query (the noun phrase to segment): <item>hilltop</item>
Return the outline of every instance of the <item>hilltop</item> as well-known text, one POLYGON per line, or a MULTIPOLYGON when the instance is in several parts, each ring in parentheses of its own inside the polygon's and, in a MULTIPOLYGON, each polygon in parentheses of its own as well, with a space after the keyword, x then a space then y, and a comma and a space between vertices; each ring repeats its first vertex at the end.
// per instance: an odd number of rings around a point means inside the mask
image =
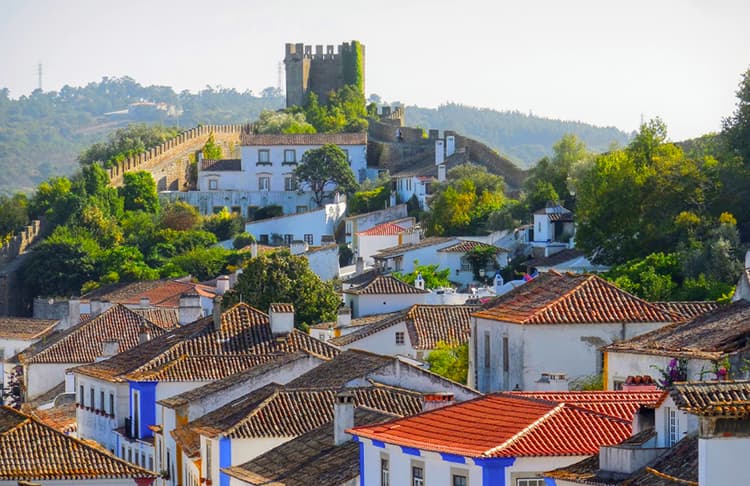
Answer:
MULTIPOLYGON (((233 89, 208 87, 196 94, 185 91, 178 93, 166 86, 142 86, 130 77, 106 78, 82 87, 65 86, 58 92, 36 92, 18 99, 10 99, 8 89, 0 89, 0 164, 5 169, 0 175, 0 194, 8 194, 18 191, 31 192, 41 182, 53 176, 70 175, 77 167, 76 158, 81 151, 93 143, 103 141, 114 130, 135 122, 190 128, 203 124, 237 124, 256 119, 263 109, 275 110, 284 107, 284 98, 276 89, 268 88, 258 95, 249 91, 239 92, 233 89)), ((569 122, 524 115, 517 112, 505 112, 448 104, 436 109, 407 107, 406 122, 411 126, 454 130, 483 142, 505 155, 522 167, 528 167, 552 151, 552 146, 564 133, 575 133, 594 151, 605 151, 613 141, 625 145, 629 135, 614 128, 603 128, 579 122, 569 122)))

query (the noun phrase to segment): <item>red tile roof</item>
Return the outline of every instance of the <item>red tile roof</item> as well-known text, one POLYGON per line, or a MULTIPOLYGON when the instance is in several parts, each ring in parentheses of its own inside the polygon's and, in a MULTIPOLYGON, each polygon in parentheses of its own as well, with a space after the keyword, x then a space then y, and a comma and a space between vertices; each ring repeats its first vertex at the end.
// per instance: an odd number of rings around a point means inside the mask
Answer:
POLYGON ((342 291, 345 293, 356 295, 384 295, 407 294, 425 294, 429 292, 406 283, 391 276, 387 275, 377 275, 367 283, 342 291))
POLYGON ((527 397, 554 402, 563 402, 570 405, 574 405, 600 413, 630 421, 632 420, 636 411, 643 405, 653 407, 666 392, 662 391, 562 391, 558 392, 512 392, 512 396, 527 397))
POLYGON ((443 245, 447 246, 458 239, 454 237, 428 237, 417 243, 409 243, 386 248, 373 255, 374 260, 382 259, 386 259, 401 255, 413 250, 434 246, 443 245))
POLYGON ((363 132, 361 133, 341 133, 329 134, 325 133, 307 134, 251 134, 243 133, 241 136, 241 145, 246 146, 298 145, 322 145, 326 144, 345 145, 367 145, 367 134, 363 132))
POLYGON ((631 421, 594 412, 577 406, 503 394, 495 394, 379 425, 359 427, 350 430, 354 435, 402 446, 472 457, 564 456, 596 454, 600 446, 617 444, 631 435, 631 421))
POLYGON ((694 318, 716 309, 721 305, 717 302, 713 301, 673 301, 669 302, 665 301, 661 301, 652 303, 667 311, 684 315, 688 319, 694 318))
POLYGON ((284 336, 274 336, 271 331, 268 315, 244 303, 240 303, 222 313, 220 330, 214 329, 213 317, 208 317, 179 328, 128 351, 117 355, 107 360, 76 368, 76 372, 106 380, 117 382, 128 380, 145 381, 208 381, 218 379, 268 361, 281 354, 294 353, 301 350, 324 359, 330 359, 338 353, 337 349, 296 329, 284 336))
POLYGON ((402 233, 406 231, 403 227, 387 222, 375 226, 367 230, 357 233, 358 235, 371 236, 388 236, 397 235, 402 233))
POLYGON ((700 382, 678 383, 674 384, 670 393, 676 405, 680 408, 696 415, 705 416, 737 418, 750 418, 750 381, 707 382, 700 382))
POLYGON ((463 240, 456 244, 445 248, 439 249, 438 252, 466 253, 476 248, 480 248, 483 249, 487 248, 494 249, 496 254, 502 252, 507 252, 508 250, 498 247, 484 243, 470 240, 463 240))
POLYGON ((651 303, 636 297, 618 288, 609 282, 595 275, 577 275, 548 272, 540 275, 524 285, 488 302, 481 311, 473 315, 479 318, 522 324, 620 323, 643 322, 671 323, 685 321, 684 316, 668 312, 651 303))
POLYGON ((241 171, 241 159, 221 159, 217 160, 211 159, 203 159, 201 162, 201 171, 241 171))
POLYGON ((104 342, 115 340, 119 341, 119 351, 125 351, 138 345, 141 331, 146 330, 153 337, 166 333, 166 329, 160 327, 120 304, 115 304, 104 312, 61 333, 46 343, 31 347, 19 354, 20 361, 27 363, 90 363, 102 356, 104 342))
POLYGON ((156 474, 122 460, 90 446, 79 440, 63 434, 43 424, 34 418, 7 407, 0 407, 0 481, 44 481, 63 480, 68 481, 147 478, 154 479, 156 474))
POLYGON ((212 298, 216 296, 215 289, 208 286, 179 279, 162 280, 112 284, 95 290, 81 297, 82 301, 102 300, 127 305, 139 305, 142 298, 147 298, 151 306, 164 307, 179 307, 179 297, 185 293, 196 292, 202 296, 212 298))
POLYGON ((48 320, 12 317, 0 317, 0 338, 7 339, 28 340, 39 339, 51 333, 59 320, 48 320))

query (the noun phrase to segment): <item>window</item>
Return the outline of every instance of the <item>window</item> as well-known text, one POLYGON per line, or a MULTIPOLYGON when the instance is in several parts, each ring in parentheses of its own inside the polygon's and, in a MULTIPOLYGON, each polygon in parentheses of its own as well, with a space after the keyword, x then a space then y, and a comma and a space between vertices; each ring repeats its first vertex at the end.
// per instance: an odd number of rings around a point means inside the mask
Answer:
POLYGON ((218 180, 216 179, 209 179, 208 184, 209 191, 210 190, 217 190, 218 188, 218 180))
POLYGON ((452 477, 452 486, 467 486, 467 476, 464 474, 453 474, 452 477))
POLYGON ((212 463, 212 444, 211 440, 207 440, 206 443, 206 479, 210 481, 213 477, 212 474, 213 470, 212 463))
POLYGON ((412 486, 424 486, 424 466, 420 464, 421 465, 412 465, 411 472, 412 482, 412 486))
POLYGON ((472 271, 471 264, 469 260, 469 259, 465 257, 461 257, 460 261, 461 263, 461 271, 472 271))
POLYGON ((260 149, 262 150, 258 150, 258 163, 261 164, 267 163, 270 164, 270 151, 267 149, 260 149))
POLYGON ((545 482, 544 479, 538 478, 524 478, 516 480, 516 486, 545 486, 545 482))
POLYGON ((260 244, 267 245, 269 244, 269 235, 267 234, 262 234, 259 236, 259 240, 260 244))
POLYGON ((90 402, 89 404, 92 410, 94 410, 96 405, 95 404, 95 389, 92 387, 90 390, 90 402))
POLYGON ((678 432, 679 426, 678 421, 677 414, 676 410, 670 407, 665 407, 665 423, 666 431, 667 447, 672 447, 678 440, 678 432))
POLYGON ((381 458, 381 486, 390 486, 389 475, 389 458, 381 458))
POLYGON ((507 336, 503 336, 503 371, 508 373, 509 369, 509 341, 507 336))
POLYGON ((397 345, 404 345, 405 341, 405 339, 404 332, 400 331, 396 331, 398 332, 395 332, 395 341, 397 345))
POLYGON ((484 336, 484 368, 490 368, 491 364, 490 334, 489 331, 485 331, 484 336))
POLYGON ((296 163, 296 151, 292 149, 285 149, 284 152, 284 163, 296 163))
POLYGON ((124 460, 126 456, 126 451, 125 446, 122 446, 121 449, 121 455, 120 457, 124 460))
POLYGON ((212 210, 213 214, 219 214, 224 210, 224 206, 213 206, 212 210))
POLYGON ((140 465, 143 467, 145 467, 146 463, 146 457, 144 452, 141 452, 141 460, 140 465))
POLYGON ((148 463, 149 465, 148 469, 152 471, 154 470, 154 463, 153 456, 151 455, 149 455, 148 463))
POLYGON ((306 206, 296 206, 296 213, 305 213, 308 211, 308 207, 306 206))
POLYGON ((294 191, 297 189, 297 185, 295 180, 293 176, 285 176, 284 181, 285 192, 286 191, 294 191))
POLYGON ((407 191, 411 191, 412 187, 412 178, 411 180, 410 178, 406 180, 406 182, 407 188, 406 186, 407 191))
POLYGON ((291 245, 291 244, 293 240, 293 235, 291 234, 284 234, 283 239, 285 245, 291 245))
POLYGON ((80 385, 79 392, 79 401, 81 406, 83 406, 85 405, 84 400, 85 395, 84 394, 84 386, 82 385, 80 385))
POLYGON ((115 408, 114 397, 114 393, 110 393, 109 396, 109 414, 113 416, 114 416, 115 408))
POLYGON ((128 455, 128 462, 133 462, 132 449, 128 449, 127 453, 128 455))
POLYGON ((100 392, 100 409, 103 413, 106 410, 105 405, 105 393, 102 389, 100 392))
POLYGON ((313 245, 313 234, 305 234, 304 237, 304 241, 309 245, 313 245))
POLYGON ((132 419, 133 435, 135 437, 140 437, 139 428, 140 411, 139 394, 136 390, 135 392, 134 390, 132 398, 133 402, 132 406, 133 410, 133 421, 132 419))
POLYGON ((270 177, 266 176, 260 176, 262 177, 258 177, 258 186, 259 190, 270 190, 270 177))
POLYGON ((241 207, 239 206, 232 206, 230 212, 234 215, 241 215, 241 207))

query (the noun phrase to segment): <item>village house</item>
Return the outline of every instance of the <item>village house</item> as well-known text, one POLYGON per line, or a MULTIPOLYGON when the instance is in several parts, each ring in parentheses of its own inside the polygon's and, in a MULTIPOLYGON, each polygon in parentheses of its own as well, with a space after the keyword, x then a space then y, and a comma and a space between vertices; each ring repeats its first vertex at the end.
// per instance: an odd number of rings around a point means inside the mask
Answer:
POLYGON ((478 306, 462 305, 424 305, 418 304, 395 314, 387 314, 377 321, 364 325, 355 326, 354 331, 343 333, 338 337, 330 339, 330 343, 342 349, 360 349, 384 355, 405 356, 422 361, 434 350, 440 342, 452 346, 467 343, 469 339, 471 313, 477 310, 478 306))
POLYGON ((548 204, 546 207, 538 210, 533 213, 533 224, 530 242, 535 257, 548 257, 562 250, 574 247, 575 226, 572 212, 561 206, 548 204))
POLYGON ((610 283, 594 275, 576 275, 548 272, 511 291, 484 304, 483 308, 472 315, 469 361, 469 384, 484 392, 519 389, 534 390, 543 373, 562 374, 571 382, 602 373, 605 364, 600 348, 608 344, 627 339, 670 324, 685 321, 685 316, 667 311, 619 289, 610 283))
POLYGON ((407 217, 407 204, 396 204, 389 207, 371 212, 347 216, 345 219, 345 242, 353 248, 358 247, 357 234, 380 224, 390 222, 397 224, 402 227, 413 227, 416 223, 415 218, 407 217))
POLYGON ((107 360, 76 368, 73 372, 77 392, 79 437, 95 440, 120 457, 151 469, 154 462, 154 427, 159 426, 157 419, 157 401, 198 387, 246 369, 272 361, 282 355, 303 350, 324 359, 331 359, 339 350, 294 329, 294 310, 291 304, 272 304, 268 315, 244 303, 240 303, 221 313, 217 304, 213 315, 181 327, 107 360))
POLYGON ((59 432, 31 417, 9 407, 0 406, 0 485, 31 485, 48 486, 71 485, 112 486, 150 486, 156 478, 156 474, 117 458, 89 444, 59 432))
POLYGON ((403 310, 415 304, 423 304, 429 292, 421 288, 406 283, 391 276, 373 274, 360 285, 348 287, 342 291, 344 303, 351 309, 351 314, 354 318, 403 310))
POLYGON ((414 270, 414 261, 416 260, 422 265, 438 263, 434 261, 437 257, 437 251, 441 249, 457 244, 460 240, 456 237, 428 237, 416 243, 397 245, 390 248, 383 249, 373 255, 376 267, 382 272, 395 272, 409 273, 414 270))
POLYGON ((338 195, 333 202, 323 207, 266 219, 248 222, 245 226, 245 231, 253 235, 260 244, 278 246, 282 245, 289 246, 295 241, 302 241, 311 246, 320 246, 335 243, 334 231, 346 212, 346 203, 338 195))
POLYGON ((698 316, 684 322, 679 322, 630 339, 611 344, 603 348, 606 359, 606 386, 611 389, 619 388, 628 375, 650 375, 658 380, 671 373, 676 373, 676 381, 732 378, 739 379, 748 377, 746 362, 750 357, 750 352, 746 341, 750 331, 750 302, 743 299, 698 316))
POLYGON ((531 273, 535 270, 539 272, 546 272, 550 270, 554 270, 563 273, 600 273, 608 271, 610 267, 591 263, 585 256, 582 251, 574 249, 564 249, 549 256, 539 256, 526 261, 523 265, 527 267, 527 273, 531 273))
MULTIPOLYGON (((384 249, 406 244, 411 244, 418 243, 420 239, 420 232, 415 226, 401 225, 397 222, 386 222, 357 233, 357 245, 353 248, 354 256, 364 259, 364 264, 370 266, 374 263, 372 256, 376 253, 384 249)), ((405 222, 412 222, 408 218, 405 222)))
POLYGON ((440 399, 461 401, 477 397, 477 392, 395 358, 358 351, 346 351, 330 361, 322 364, 285 385, 271 384, 259 389, 177 429, 174 434, 185 456, 194 453, 193 457, 184 457, 184 464, 195 464, 198 458, 201 469, 188 471, 196 477, 209 479, 228 478, 221 470, 243 463, 332 420, 337 392, 344 389, 351 394, 354 405, 402 416, 418 413, 431 403, 429 397, 439 392, 440 399))
MULTIPOLYGON (((579 397, 575 405, 553 399, 520 396, 509 392, 490 395, 416 415, 378 424, 355 427, 348 430, 360 445, 360 485, 404 484, 425 484, 441 486, 470 485, 544 486, 544 479, 538 475, 551 469, 575 463, 598 452, 600 446, 617 443, 631 436, 631 419, 609 414, 607 404, 618 404, 611 396, 603 396, 605 403, 589 407, 586 403, 597 404, 597 393, 579 397)), ((653 402, 652 396, 644 396, 645 402, 653 402)), ((631 414, 636 407, 630 406, 631 414)))

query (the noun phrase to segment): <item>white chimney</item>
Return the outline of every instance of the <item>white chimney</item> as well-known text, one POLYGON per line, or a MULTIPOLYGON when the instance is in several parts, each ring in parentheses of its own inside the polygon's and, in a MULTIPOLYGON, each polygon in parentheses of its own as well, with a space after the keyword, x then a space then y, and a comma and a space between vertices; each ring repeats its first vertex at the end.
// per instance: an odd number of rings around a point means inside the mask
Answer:
POLYGON ((269 321, 272 333, 275 335, 285 335, 291 333, 294 328, 294 308, 293 304, 273 303, 269 307, 269 321))
POLYGON ((341 445, 351 440, 351 435, 345 432, 347 429, 351 429, 354 425, 354 396, 352 392, 348 390, 343 390, 336 394, 334 409, 334 445, 341 445))
POLYGON ((441 164, 439 165, 438 166, 438 182, 443 182, 446 180, 447 176, 447 171, 446 166, 445 164, 441 164))
POLYGON ((745 258, 745 267, 746 269, 750 269, 750 251, 749 249, 746 253, 745 258))
POLYGON ((355 265, 355 273, 357 274, 361 274, 364 270, 364 259, 361 257, 357 257, 355 265))
POLYGON ((536 387, 536 391, 569 391, 569 384, 567 376, 565 373, 560 373, 542 372, 540 379, 535 382, 536 387))
POLYGON ((178 321, 179 325, 185 325, 193 322, 201 318, 203 313, 202 310, 200 296, 195 292, 189 292, 181 295, 179 299, 178 310, 178 321))
POLYGON ((445 392, 439 392, 435 393, 427 393, 423 395, 423 411, 426 412, 438 409, 455 403, 455 401, 453 393, 445 392))
POLYGON ((139 299, 139 303, 140 307, 150 307, 150 301, 149 297, 142 297, 139 299))
POLYGON ((345 328, 351 326, 351 307, 344 305, 338 309, 337 319, 336 326, 338 328, 345 328))
POLYGON ((455 136, 453 135, 449 135, 445 137, 446 139, 446 156, 449 157, 455 153, 455 136))
POLYGON ((230 288, 232 288, 236 285, 239 278, 239 277, 242 273, 243 272, 241 268, 239 268, 229 275, 229 284, 230 288))
POLYGON ((67 316, 63 320, 62 325, 62 329, 66 329, 70 327, 78 324, 80 320, 80 299, 75 298, 71 298, 68 302, 68 311, 67 316))
POLYGON ((415 280, 415 287, 420 288, 418 289, 424 290, 425 288, 425 282, 422 276, 421 271, 417 276, 415 280))
POLYGON ((212 325, 214 331, 219 331, 221 328, 221 321, 222 313, 221 309, 222 305, 222 296, 216 296, 213 301, 212 318, 212 325))
POLYGON ((99 315, 106 311, 112 306, 111 302, 105 301, 94 300, 90 302, 90 317, 94 317, 99 315))
POLYGON ((444 163, 445 159, 445 151, 444 140, 438 138, 435 142, 435 165, 440 165, 444 163))
POLYGON ((218 295, 223 295, 229 290, 230 286, 230 280, 228 276, 224 275, 218 277, 216 283, 216 291, 218 295))
POLYGON ((501 292, 501 288, 504 284, 504 280, 500 272, 499 271, 495 274, 494 281, 494 287, 495 295, 499 296, 501 292))
POLYGON ((300 255, 304 253, 309 249, 309 245, 305 241, 299 240, 293 240, 290 245, 290 253, 293 255, 300 255))
POLYGON ((389 207, 391 207, 395 206, 397 202, 396 194, 393 190, 390 194, 389 199, 389 207))
POLYGON ((251 258, 256 258, 258 255, 258 243, 254 241, 253 241, 250 246, 251 246, 251 258))
POLYGON ((105 340, 102 344, 102 358, 106 359, 115 355, 119 353, 119 340, 105 340))
POLYGON ((151 339, 150 332, 147 325, 144 323, 140 325, 139 334, 139 344, 142 344, 149 341, 151 339))

